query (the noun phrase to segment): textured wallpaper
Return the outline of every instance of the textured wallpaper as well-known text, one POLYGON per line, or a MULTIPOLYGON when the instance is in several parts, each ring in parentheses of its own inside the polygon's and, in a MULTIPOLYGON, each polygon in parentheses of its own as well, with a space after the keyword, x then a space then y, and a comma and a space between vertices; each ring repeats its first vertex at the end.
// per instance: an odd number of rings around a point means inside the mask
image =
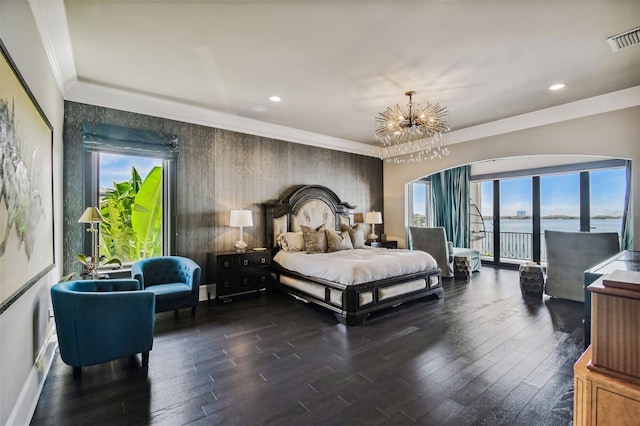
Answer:
MULTIPOLYGON (((253 210, 254 227, 244 228, 244 240, 252 247, 265 245, 264 213, 261 203, 277 200, 293 185, 319 184, 329 187, 343 200, 357 206, 356 213, 382 209, 382 161, 378 159, 197 125, 74 102, 65 102, 64 127, 64 227, 63 231, 64 265, 63 272, 80 271, 80 265, 75 259, 75 255, 81 252, 86 225, 76 223, 83 211, 83 157, 80 128, 82 122, 86 120, 148 130, 155 130, 176 134, 179 139, 179 157, 177 167, 176 210, 176 254, 192 258, 202 267, 203 285, 206 280, 206 253, 231 250, 239 235, 238 229, 228 226, 229 210, 241 208, 253 210)), ((378 234, 383 233, 383 225, 375 228, 378 234)))

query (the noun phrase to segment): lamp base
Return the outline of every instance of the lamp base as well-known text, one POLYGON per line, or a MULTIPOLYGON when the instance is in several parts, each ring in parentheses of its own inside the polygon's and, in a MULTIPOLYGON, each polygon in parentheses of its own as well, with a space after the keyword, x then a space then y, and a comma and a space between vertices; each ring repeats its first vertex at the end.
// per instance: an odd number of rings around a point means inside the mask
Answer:
POLYGON ((239 240, 235 242, 234 246, 237 251, 245 251, 248 246, 247 243, 242 240, 239 240))
POLYGON ((374 233, 372 233, 367 236, 368 241, 369 240, 372 241, 376 241, 378 239, 378 235, 374 233))

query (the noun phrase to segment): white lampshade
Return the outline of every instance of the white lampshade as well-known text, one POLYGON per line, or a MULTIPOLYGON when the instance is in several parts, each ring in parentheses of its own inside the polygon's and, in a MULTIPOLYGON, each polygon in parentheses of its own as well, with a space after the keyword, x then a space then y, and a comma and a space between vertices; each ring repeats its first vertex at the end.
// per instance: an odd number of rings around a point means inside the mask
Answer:
POLYGON ((99 210, 95 207, 88 207, 84 212, 80 218, 78 219, 78 223, 100 223, 104 221, 104 220, 99 210))
POLYGON ((250 210, 231 210, 230 215, 230 220, 229 225, 233 227, 240 227, 253 226, 252 215, 250 210))
POLYGON ((373 212, 366 212, 365 217, 365 223, 370 224, 382 224, 382 216, 381 212, 371 211, 373 212))

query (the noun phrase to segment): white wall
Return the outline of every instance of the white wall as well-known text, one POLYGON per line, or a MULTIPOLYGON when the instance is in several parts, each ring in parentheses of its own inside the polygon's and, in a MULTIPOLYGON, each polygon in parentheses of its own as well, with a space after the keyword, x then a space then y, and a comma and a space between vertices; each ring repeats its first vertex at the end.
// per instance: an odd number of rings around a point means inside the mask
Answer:
MULTIPOLYGON (((62 133, 64 103, 56 83, 27 1, 23 0, 0 0, 0 37, 54 129, 54 181, 55 257, 56 267, 0 315, 0 424, 28 424, 51 360, 38 355, 45 352, 51 357, 53 344, 46 345, 53 329, 48 319, 48 310, 50 306, 49 287, 61 277, 62 251, 62 133)), ((39 244, 51 244, 51 241, 38 241, 39 244)))
POLYGON ((532 155, 591 155, 632 159, 632 190, 634 210, 634 249, 640 251, 640 106, 626 109, 591 116, 476 140, 449 146, 450 155, 440 160, 427 160, 420 163, 412 163, 400 164, 385 162, 383 171, 384 185, 384 228, 389 239, 397 239, 402 247, 406 247, 406 184, 418 178, 446 169, 485 160, 532 155))

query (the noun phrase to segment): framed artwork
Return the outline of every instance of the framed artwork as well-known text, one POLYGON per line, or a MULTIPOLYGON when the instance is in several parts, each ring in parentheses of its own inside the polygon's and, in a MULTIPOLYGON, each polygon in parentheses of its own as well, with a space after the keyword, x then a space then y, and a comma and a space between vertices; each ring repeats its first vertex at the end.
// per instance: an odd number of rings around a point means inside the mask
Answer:
POLYGON ((54 267, 53 170, 53 132, 52 127, 11 58, 4 44, 0 41, 0 248, 0 314, 4 311, 33 285, 54 267))

